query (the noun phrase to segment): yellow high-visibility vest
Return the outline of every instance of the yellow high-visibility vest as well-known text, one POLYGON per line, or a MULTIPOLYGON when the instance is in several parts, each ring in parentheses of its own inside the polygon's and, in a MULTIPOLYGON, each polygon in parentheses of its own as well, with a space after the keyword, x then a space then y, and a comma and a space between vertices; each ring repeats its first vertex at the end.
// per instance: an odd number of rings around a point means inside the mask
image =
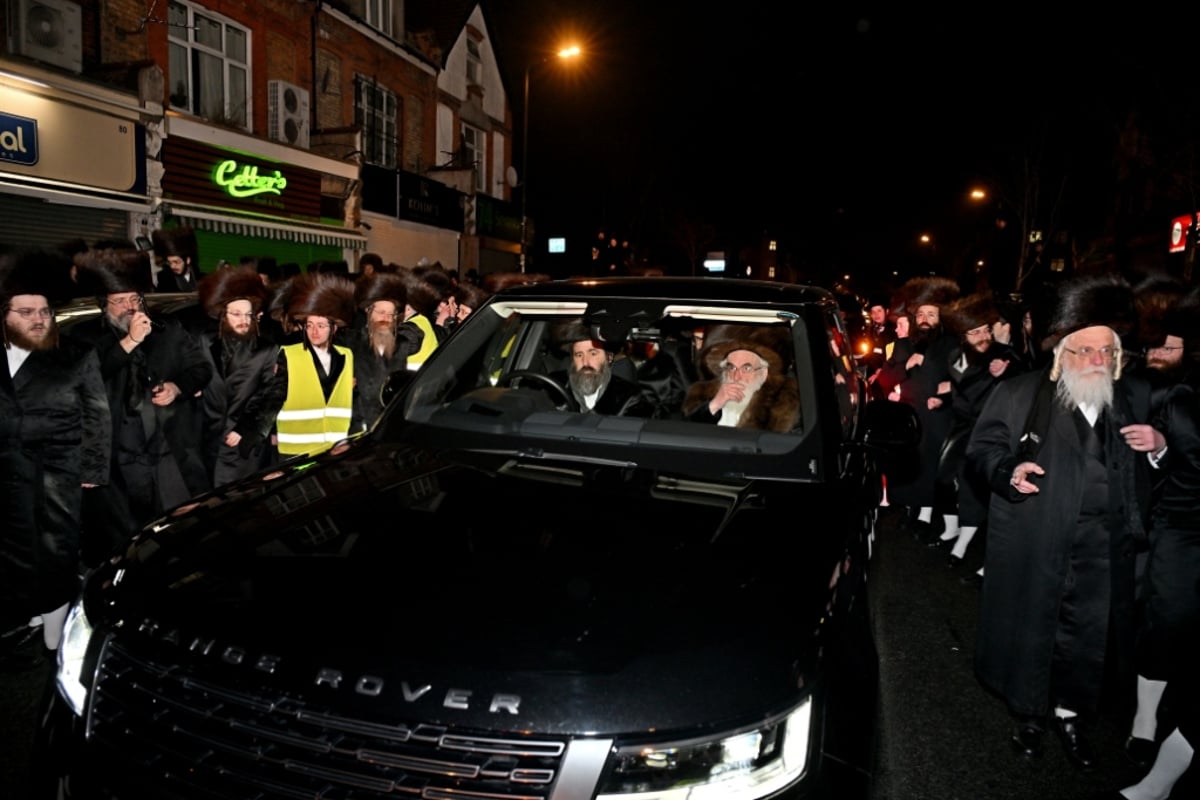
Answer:
POLYGON ((424 315, 416 314, 409 321, 421 330, 423 334, 422 342, 419 350, 407 358, 406 366, 409 371, 415 371, 419 369, 438 345, 438 340, 431 323, 424 315))
POLYGON ((316 454, 329 449, 337 442, 348 436, 351 422, 353 389, 353 355, 349 349, 334 344, 335 349, 345 357, 345 365, 336 382, 327 405, 312 355, 303 344, 286 345, 282 349, 286 357, 288 385, 287 395, 277 418, 278 450, 283 455, 316 454))

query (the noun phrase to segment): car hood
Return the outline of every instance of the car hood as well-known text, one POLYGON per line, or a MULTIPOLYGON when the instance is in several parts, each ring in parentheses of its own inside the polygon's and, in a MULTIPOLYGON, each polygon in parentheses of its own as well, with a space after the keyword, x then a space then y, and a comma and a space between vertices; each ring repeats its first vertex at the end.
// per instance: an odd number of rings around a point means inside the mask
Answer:
POLYGON ((88 581, 88 612, 103 631, 119 630, 122 643, 187 663, 228 685, 254 686, 367 718, 556 733, 642 732, 746 721, 746 716, 794 702, 810 681, 838 549, 817 519, 831 498, 818 496, 819 487, 746 480, 718 483, 657 474, 626 465, 526 460, 503 453, 449 453, 367 440, 331 455, 227 488, 163 519, 88 581))

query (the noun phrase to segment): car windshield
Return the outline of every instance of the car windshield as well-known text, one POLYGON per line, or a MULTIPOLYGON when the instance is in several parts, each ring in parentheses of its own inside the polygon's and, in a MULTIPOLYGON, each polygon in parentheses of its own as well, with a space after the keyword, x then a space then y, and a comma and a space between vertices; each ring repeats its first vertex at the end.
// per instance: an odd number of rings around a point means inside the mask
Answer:
POLYGON ((469 318, 463 328, 442 344, 381 423, 384 438, 429 437, 446 447, 552 457, 618 462, 730 474, 812 479, 818 474, 816 459, 803 454, 811 450, 817 401, 807 332, 797 312, 775 308, 633 299, 535 299, 499 297, 469 318), (638 403, 616 409, 598 401, 593 414, 582 408, 588 386, 573 381, 571 374, 585 372, 590 358, 609 383, 603 394, 617 391, 611 385, 637 386, 638 403), (735 428, 736 416, 701 412, 724 381, 756 386, 760 409, 748 397, 735 428), (722 456, 709 464, 697 465, 698 452, 722 456))

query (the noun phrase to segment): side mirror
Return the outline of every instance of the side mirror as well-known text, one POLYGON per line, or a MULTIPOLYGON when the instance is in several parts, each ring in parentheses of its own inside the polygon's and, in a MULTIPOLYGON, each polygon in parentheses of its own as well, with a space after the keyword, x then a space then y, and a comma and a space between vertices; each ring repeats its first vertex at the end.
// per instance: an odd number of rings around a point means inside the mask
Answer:
POLYGON ((415 373, 406 369, 392 372, 382 386, 380 390, 380 396, 381 404, 386 407, 395 396, 399 394, 411 383, 415 373))
POLYGON ((914 408, 906 403, 879 399, 867 402, 863 408, 860 423, 860 442, 876 459, 885 470, 911 460, 911 456, 921 442, 921 423, 914 408))

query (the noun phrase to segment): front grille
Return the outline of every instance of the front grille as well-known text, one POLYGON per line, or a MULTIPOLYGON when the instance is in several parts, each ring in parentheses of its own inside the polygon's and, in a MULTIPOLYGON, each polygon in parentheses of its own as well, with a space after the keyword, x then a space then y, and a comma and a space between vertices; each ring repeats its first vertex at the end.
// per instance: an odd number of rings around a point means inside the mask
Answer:
POLYGON ((289 697, 275 697, 222 686, 182 665, 160 663, 111 639, 102 657, 89 720, 89 737, 104 773, 131 779, 131 769, 144 780, 162 780, 176 796, 239 798, 301 798, 339 800, 406 797, 427 800, 547 800, 560 767, 566 742, 558 740, 490 737, 480 732, 419 724, 387 724, 342 716, 289 697))

